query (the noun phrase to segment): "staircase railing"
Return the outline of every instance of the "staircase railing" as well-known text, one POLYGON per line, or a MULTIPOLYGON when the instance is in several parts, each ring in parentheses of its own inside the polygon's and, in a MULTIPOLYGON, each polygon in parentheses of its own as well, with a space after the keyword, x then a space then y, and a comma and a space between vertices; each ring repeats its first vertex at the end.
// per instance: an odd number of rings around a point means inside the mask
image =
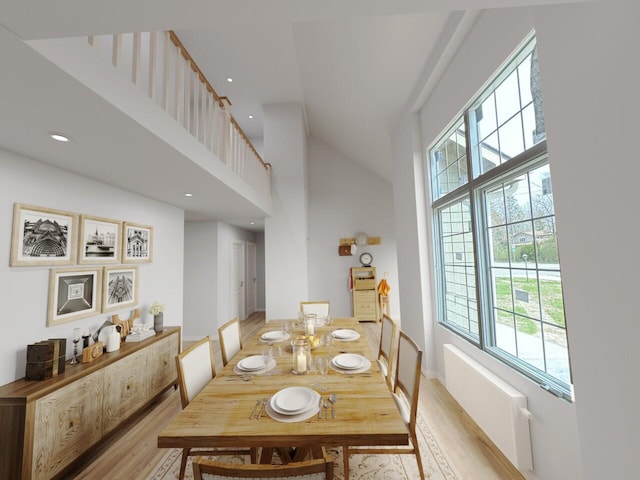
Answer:
POLYGON ((271 178, 270 164, 265 163, 229 111, 231 103, 228 98, 219 96, 173 31, 89 36, 88 43, 104 56, 124 75, 140 88, 148 97, 162 108, 258 193, 269 198, 271 194, 271 178))

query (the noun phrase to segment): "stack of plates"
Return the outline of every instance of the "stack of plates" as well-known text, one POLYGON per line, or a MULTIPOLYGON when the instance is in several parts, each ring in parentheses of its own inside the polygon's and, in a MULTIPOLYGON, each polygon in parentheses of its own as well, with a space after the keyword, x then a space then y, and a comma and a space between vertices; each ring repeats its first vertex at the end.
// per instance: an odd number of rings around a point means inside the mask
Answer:
POLYGON ((295 386, 282 389, 272 396, 267 406, 267 412, 273 418, 285 422, 292 422, 305 420, 317 414, 321 400, 321 396, 315 391, 307 387, 295 386))
POLYGON ((336 339, 346 341, 356 340, 360 337, 359 333, 354 330, 348 329, 339 329, 332 332, 332 336, 336 339))
POLYGON ((256 372, 264 369, 268 366, 266 361, 266 357, 262 355, 254 355, 245 358, 241 360, 237 363, 237 369, 246 372, 256 372))
POLYGON ((371 366, 371 362, 364 356, 358 354, 344 353, 346 354, 341 354, 334 357, 331 363, 332 368, 337 371, 344 373, 360 373, 368 370, 371 366))
POLYGON ((260 340, 263 342, 269 343, 276 342, 280 342, 289 339, 291 334, 277 330, 275 331, 270 331, 265 333, 261 335, 260 340))

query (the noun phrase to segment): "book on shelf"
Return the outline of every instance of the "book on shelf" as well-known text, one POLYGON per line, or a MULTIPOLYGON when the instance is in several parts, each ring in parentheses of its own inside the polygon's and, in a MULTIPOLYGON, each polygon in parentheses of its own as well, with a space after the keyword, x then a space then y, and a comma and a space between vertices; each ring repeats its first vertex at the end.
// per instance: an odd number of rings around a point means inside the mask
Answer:
POLYGON ((135 333, 131 333, 127 335, 125 341, 128 342, 139 342, 148 338, 155 336, 156 331, 152 330, 148 330, 143 332, 135 333))

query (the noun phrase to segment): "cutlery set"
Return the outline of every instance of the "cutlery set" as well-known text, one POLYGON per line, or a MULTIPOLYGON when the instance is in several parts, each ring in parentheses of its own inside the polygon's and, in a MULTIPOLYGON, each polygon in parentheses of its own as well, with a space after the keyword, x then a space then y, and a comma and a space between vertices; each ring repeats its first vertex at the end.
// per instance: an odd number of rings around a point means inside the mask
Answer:
POLYGON ((255 405, 249 418, 251 420, 255 420, 253 419, 259 420, 265 412, 267 403, 269 401, 269 397, 265 397, 265 398, 257 400, 255 405))

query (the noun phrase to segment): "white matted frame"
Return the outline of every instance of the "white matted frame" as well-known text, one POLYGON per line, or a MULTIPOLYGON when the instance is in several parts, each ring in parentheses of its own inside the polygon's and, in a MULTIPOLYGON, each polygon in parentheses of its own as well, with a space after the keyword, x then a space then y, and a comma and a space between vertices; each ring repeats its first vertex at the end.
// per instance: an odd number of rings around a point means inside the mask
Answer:
POLYGON ((80 268, 50 269, 49 288, 47 326, 53 326, 91 316, 101 314, 102 274, 102 267, 94 268, 86 267, 80 268))
POLYGON ((122 263, 151 263, 153 252, 153 227, 151 226, 125 222, 123 227, 122 248, 122 263))
POLYGON ((123 222, 121 221, 87 215, 81 215, 79 224, 78 259, 78 264, 115 264, 120 263, 122 255, 121 251, 122 245, 122 230, 123 222))
POLYGON ((138 301, 138 267, 119 266, 117 267, 104 267, 102 306, 102 312, 104 313, 136 306, 138 301))
POLYGON ((10 266, 46 266, 71 265, 76 264, 78 215, 75 213, 41 207, 15 203, 13 215, 13 226, 11 248, 10 266))

